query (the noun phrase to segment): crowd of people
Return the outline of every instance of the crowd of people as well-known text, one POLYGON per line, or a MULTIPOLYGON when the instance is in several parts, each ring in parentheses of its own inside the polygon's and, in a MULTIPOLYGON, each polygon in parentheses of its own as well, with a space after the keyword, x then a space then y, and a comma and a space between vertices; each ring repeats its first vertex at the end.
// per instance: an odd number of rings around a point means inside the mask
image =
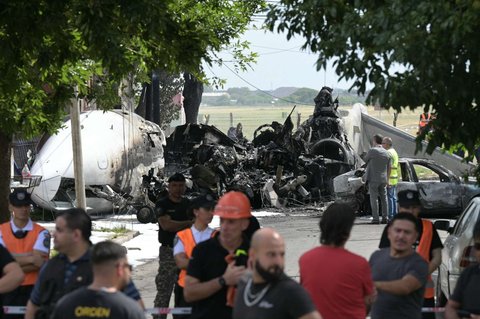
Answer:
MULTIPOLYGON (((432 312, 422 312, 422 307, 434 307, 434 290, 431 275, 441 262, 442 243, 432 223, 419 217, 421 206, 418 192, 410 190, 397 192, 395 186, 398 181, 398 157, 389 138, 375 135, 374 146, 365 158, 367 170, 366 180, 372 196, 373 224, 386 223, 377 251, 368 260, 345 249, 355 223, 355 213, 350 206, 334 202, 324 212, 319 223, 320 245, 304 253, 299 260, 300 283, 292 279, 284 273, 286 253, 285 241, 275 229, 261 227, 252 213, 249 198, 240 191, 228 191, 217 202, 209 195, 203 195, 191 201, 185 198, 186 180, 179 172, 169 178, 168 195, 156 203, 160 242, 158 274, 155 279, 157 290, 154 306, 168 309, 173 292, 175 307, 190 307, 192 313, 173 316, 184 319, 289 319, 394 318, 435 318, 432 312), (209 227, 214 214, 221 219, 218 231, 209 227)), ((50 259, 50 236, 48 231, 30 220, 30 195, 26 190, 18 189, 10 194, 11 221, 0 225, 0 291, 3 306, 26 306, 26 314, 3 314, 3 318, 145 318, 143 300, 131 277, 131 267, 124 247, 109 240, 91 245, 92 221, 82 209, 68 209, 57 215, 53 235, 53 247, 57 254, 50 259)), ((464 271, 445 309, 445 318, 480 318, 480 266, 474 265, 464 271)), ((480 221, 474 231, 476 258, 480 263, 480 221)), ((154 315, 163 319, 167 315, 154 315)))

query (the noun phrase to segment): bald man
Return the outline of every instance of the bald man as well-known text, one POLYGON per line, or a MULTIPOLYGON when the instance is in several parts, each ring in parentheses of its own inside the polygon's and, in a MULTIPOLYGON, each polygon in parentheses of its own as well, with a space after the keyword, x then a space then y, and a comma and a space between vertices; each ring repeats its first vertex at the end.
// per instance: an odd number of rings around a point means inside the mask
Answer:
POLYGON ((249 252, 249 264, 253 266, 252 272, 248 274, 240 281, 236 295, 235 304, 233 312, 233 319, 321 319, 320 314, 316 310, 314 305, 307 292, 297 283, 284 274, 285 250, 285 244, 283 238, 274 230, 270 228, 264 228, 255 232, 252 238, 251 245, 249 252))

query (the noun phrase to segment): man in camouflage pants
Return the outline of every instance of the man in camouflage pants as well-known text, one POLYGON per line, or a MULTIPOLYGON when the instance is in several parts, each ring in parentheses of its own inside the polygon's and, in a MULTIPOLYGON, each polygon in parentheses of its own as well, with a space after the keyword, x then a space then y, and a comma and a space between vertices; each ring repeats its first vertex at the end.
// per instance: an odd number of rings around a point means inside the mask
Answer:
MULTIPOLYGON (((154 302, 154 306, 164 308, 168 307, 174 284, 177 278, 178 270, 174 261, 173 252, 174 238, 177 232, 189 227, 193 224, 192 217, 188 215, 187 211, 190 205, 189 200, 183 197, 185 190, 185 178, 181 173, 177 173, 168 178, 168 196, 160 200, 156 204, 156 213, 158 218, 159 228, 158 239, 161 244, 159 254, 159 266, 158 273, 155 279, 157 290, 157 294, 154 302)), ((166 319, 166 315, 156 316, 156 318, 166 319)))

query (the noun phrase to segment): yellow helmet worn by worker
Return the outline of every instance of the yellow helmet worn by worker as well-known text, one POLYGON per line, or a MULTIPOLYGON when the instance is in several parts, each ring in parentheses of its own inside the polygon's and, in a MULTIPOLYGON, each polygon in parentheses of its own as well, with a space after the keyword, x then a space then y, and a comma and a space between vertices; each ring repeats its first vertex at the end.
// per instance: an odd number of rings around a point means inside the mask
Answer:
POLYGON ((214 215, 227 219, 238 219, 249 218, 252 216, 250 202, 247 196, 241 192, 235 191, 230 191, 222 196, 218 202, 216 206, 214 211, 214 215))

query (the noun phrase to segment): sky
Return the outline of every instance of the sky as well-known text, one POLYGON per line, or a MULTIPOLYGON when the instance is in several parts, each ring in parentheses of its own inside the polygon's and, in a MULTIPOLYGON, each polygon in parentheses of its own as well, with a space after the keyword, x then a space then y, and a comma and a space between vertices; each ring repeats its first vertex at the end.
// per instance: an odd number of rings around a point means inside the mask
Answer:
MULTIPOLYGON (((252 65, 253 69, 246 72, 239 72, 237 76, 234 72, 232 63, 225 63, 228 65, 220 67, 216 66, 210 68, 206 67, 206 72, 209 77, 216 76, 226 80, 225 90, 232 87, 247 87, 253 90, 259 89, 266 90, 271 90, 280 87, 306 87, 318 90, 325 85, 335 88, 348 89, 351 84, 344 81, 339 81, 331 64, 324 70, 316 71, 315 63, 317 55, 301 50, 304 40, 301 38, 295 38, 287 41, 285 34, 281 34, 251 29, 242 36, 242 39, 249 41, 251 50, 258 53, 257 63, 252 65)), ((221 56, 224 60, 228 60, 232 56, 225 52, 221 56)))

